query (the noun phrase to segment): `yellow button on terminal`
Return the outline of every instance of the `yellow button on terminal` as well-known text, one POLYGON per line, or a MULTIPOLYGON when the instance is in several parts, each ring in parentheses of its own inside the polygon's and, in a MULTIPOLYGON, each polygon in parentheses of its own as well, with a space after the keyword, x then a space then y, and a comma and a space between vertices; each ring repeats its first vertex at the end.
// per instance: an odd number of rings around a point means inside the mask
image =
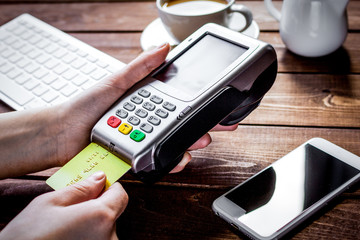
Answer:
POLYGON ((132 131, 133 127, 130 125, 126 123, 123 123, 123 125, 122 123, 118 129, 120 132, 126 135, 128 134, 132 131))

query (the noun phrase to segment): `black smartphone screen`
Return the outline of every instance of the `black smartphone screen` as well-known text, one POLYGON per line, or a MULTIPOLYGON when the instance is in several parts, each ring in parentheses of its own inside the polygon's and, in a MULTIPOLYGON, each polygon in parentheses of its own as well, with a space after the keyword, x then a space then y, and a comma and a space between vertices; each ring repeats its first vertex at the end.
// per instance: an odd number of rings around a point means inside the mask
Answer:
POLYGON ((225 196, 247 212, 237 219, 246 225, 256 232, 265 237, 270 236, 311 206, 355 176, 360 172, 359 170, 328 154, 310 144, 306 144, 303 148, 299 148, 284 157, 276 162, 271 166, 235 189, 225 196))

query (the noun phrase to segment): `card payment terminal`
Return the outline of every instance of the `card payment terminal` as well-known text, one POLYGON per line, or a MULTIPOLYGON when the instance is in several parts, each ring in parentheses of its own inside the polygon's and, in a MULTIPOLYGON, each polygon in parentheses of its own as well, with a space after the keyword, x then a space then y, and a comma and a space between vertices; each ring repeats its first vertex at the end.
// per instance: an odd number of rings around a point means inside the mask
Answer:
POLYGON ((202 136, 219 123, 223 125, 230 125, 239 122, 258 106, 265 93, 269 90, 274 82, 277 72, 277 61, 276 54, 272 46, 268 44, 215 24, 206 24, 186 39, 169 53, 165 63, 140 82, 134 86, 112 106, 93 128, 91 136, 92 141, 106 148, 119 157, 132 165, 132 172, 144 182, 149 183, 155 182, 174 168, 180 161, 185 151, 202 136))

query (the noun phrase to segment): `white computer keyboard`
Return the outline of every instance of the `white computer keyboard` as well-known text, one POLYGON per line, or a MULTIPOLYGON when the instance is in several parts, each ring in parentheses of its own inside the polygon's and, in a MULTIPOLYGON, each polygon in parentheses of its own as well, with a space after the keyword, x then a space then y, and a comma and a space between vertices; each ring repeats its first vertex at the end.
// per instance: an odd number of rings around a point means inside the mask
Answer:
POLYGON ((14 109, 19 110, 47 105, 53 105, 64 101, 72 97, 93 85, 98 81, 102 79, 125 66, 122 62, 94 48, 51 26, 28 14, 23 14, 0 27, 0 98, 14 109))

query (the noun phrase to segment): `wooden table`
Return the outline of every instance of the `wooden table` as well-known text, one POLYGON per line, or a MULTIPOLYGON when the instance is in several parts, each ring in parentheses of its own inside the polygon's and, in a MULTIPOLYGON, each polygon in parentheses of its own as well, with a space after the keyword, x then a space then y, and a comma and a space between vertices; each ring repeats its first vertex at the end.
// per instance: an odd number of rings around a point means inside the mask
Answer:
MULTIPOLYGON (((267 166, 305 141, 313 137, 323 137, 360 156, 360 1, 351 1, 348 6, 349 24, 349 33, 343 47, 330 56, 312 59, 297 56, 287 51, 279 36, 278 24, 267 12, 262 1, 242 1, 253 11, 254 17, 261 30, 259 39, 268 42, 274 46, 278 55, 279 67, 276 82, 257 109, 243 121, 235 132, 222 132, 212 133, 213 143, 205 149, 193 152, 193 160, 182 173, 167 176, 160 182, 152 186, 145 186, 127 174, 121 181, 130 196, 130 202, 125 212, 117 222, 120 239, 240 239, 229 227, 211 212, 211 204, 214 199, 226 191, 267 166)), ((25 12, 29 13, 113 56, 126 63, 141 53, 140 40, 141 33, 150 22, 157 18, 157 12, 154 1, 141 2, 105 1, 96 0, 84 1, 0 0, 0 25, 25 12)), ((360 239, 360 191, 358 186, 344 194, 323 214, 302 228, 294 235, 294 239, 360 239)), ((0 180, 0 230, 36 196, 50 190, 43 181, 57 170, 51 169, 46 171, 25 176, 20 178, 0 180)), ((1 113, 12 110, 1 101, 0 106, 1 113)), ((279 8, 282 2, 277 2, 279 8)))

